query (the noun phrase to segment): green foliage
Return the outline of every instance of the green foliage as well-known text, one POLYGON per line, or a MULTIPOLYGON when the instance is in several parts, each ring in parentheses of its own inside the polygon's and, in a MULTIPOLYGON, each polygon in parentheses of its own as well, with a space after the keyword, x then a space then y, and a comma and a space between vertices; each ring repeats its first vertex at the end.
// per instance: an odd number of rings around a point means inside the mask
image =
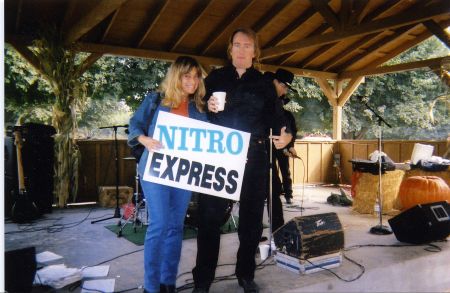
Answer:
POLYGON ((122 100, 133 109, 137 108, 146 93, 157 89, 165 74, 170 64, 166 62, 136 58, 131 58, 106 56, 99 59, 84 75, 89 84, 89 96, 93 99, 100 100, 113 98, 117 100, 122 100))
POLYGON ((295 77, 292 86, 293 90, 288 92, 288 98, 289 98, 299 103, 302 108, 299 112, 293 114, 296 120, 297 127, 298 131, 297 136, 302 137, 312 134, 317 135, 327 135, 331 136, 332 130, 332 110, 327 99, 313 79, 307 78, 295 77))
MULTIPOLYGON (((441 81, 437 75, 429 70, 417 70, 365 78, 365 83, 361 84, 354 95, 362 95, 367 97, 366 102, 374 109, 385 109, 383 113, 379 112, 392 127, 392 129, 383 124, 383 137, 387 139, 445 139, 450 132, 450 117, 445 103, 440 103, 434 109, 432 117, 430 111, 434 101, 440 96, 449 95, 449 88, 441 81)), ((372 139, 377 138, 377 119, 371 116, 362 104, 351 98, 343 108, 343 137, 353 139, 357 138, 372 139)), ((446 56, 450 51, 435 38, 431 38, 390 61, 389 65, 446 56)))

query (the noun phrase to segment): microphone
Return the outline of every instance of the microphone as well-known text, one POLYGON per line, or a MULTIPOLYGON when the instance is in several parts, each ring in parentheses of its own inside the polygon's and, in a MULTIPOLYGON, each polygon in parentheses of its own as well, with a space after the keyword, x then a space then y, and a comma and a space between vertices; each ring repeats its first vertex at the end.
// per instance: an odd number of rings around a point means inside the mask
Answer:
POLYGON ((109 126, 99 127, 99 129, 113 128, 117 128, 121 127, 128 128, 129 125, 127 124, 123 125, 119 125, 109 126))

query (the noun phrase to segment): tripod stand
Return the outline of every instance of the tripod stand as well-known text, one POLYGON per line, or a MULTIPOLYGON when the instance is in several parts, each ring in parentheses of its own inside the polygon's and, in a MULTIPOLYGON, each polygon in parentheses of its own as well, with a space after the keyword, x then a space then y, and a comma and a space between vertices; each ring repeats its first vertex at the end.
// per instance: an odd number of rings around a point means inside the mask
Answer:
MULTIPOLYGON (((120 227, 119 231, 117 232, 117 236, 121 238, 123 230, 127 224, 131 221, 133 222, 133 229, 136 234, 138 224, 141 228, 143 226, 143 222, 138 217, 140 208, 144 203, 144 199, 140 200, 140 196, 141 194, 139 191, 139 179, 140 177, 138 171, 138 163, 136 163, 135 187, 134 199, 135 203, 135 204, 132 215, 126 219, 126 222, 122 225, 120 227)), ((131 159, 135 159, 133 156, 131 159)), ((123 159, 127 159, 129 158, 125 158, 123 159)))
POLYGON ((115 193, 116 206, 115 211, 113 216, 103 219, 92 221, 91 220, 91 224, 115 218, 119 218, 118 226, 119 224, 120 226, 120 217, 121 219, 119 204, 119 167, 118 154, 118 150, 117 129, 120 127, 128 128, 128 125, 117 125, 115 126, 100 127, 99 129, 113 128, 114 132, 114 152, 115 164, 116 194, 115 193))
POLYGON ((358 96, 358 98, 366 107, 369 110, 377 117, 378 131, 378 188, 377 201, 378 203, 377 210, 379 218, 379 222, 378 225, 374 226, 369 230, 371 234, 381 235, 385 235, 393 233, 391 229, 387 226, 382 223, 382 175, 382 123, 384 123, 391 128, 391 126, 374 110, 364 101, 362 96, 358 96))

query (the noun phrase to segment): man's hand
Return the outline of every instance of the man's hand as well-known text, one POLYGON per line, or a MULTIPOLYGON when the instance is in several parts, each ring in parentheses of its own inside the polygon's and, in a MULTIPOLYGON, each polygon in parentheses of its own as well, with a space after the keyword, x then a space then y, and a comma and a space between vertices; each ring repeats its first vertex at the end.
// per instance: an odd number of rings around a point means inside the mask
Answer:
POLYGON ((286 127, 283 127, 280 132, 280 135, 278 136, 273 135, 270 137, 276 149, 281 149, 285 147, 292 139, 292 134, 286 132, 286 127))
POLYGON ((207 104, 208 110, 211 112, 218 113, 218 103, 219 103, 216 97, 212 96, 209 97, 207 104))

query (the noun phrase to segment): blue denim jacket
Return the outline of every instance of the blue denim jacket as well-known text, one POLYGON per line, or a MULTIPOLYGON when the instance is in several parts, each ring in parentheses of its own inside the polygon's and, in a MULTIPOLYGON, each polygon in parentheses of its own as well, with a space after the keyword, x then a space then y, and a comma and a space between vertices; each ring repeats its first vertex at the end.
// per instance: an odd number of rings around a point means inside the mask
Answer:
MULTIPOLYGON (((144 100, 129 121, 128 133, 128 145, 132 147, 137 145, 139 143, 137 139, 140 135, 146 135, 152 137, 154 131, 159 111, 170 112, 170 108, 159 104, 156 109, 153 119, 150 123, 148 122, 150 114, 150 109, 156 99, 160 93, 156 92, 153 92, 145 96, 144 100)), ((199 112, 195 105, 194 101, 190 101, 188 107, 188 112, 189 118, 191 118, 203 121, 207 121, 206 113, 199 112)), ((139 162, 139 174, 142 176, 148 156, 148 151, 146 148, 139 162)))

